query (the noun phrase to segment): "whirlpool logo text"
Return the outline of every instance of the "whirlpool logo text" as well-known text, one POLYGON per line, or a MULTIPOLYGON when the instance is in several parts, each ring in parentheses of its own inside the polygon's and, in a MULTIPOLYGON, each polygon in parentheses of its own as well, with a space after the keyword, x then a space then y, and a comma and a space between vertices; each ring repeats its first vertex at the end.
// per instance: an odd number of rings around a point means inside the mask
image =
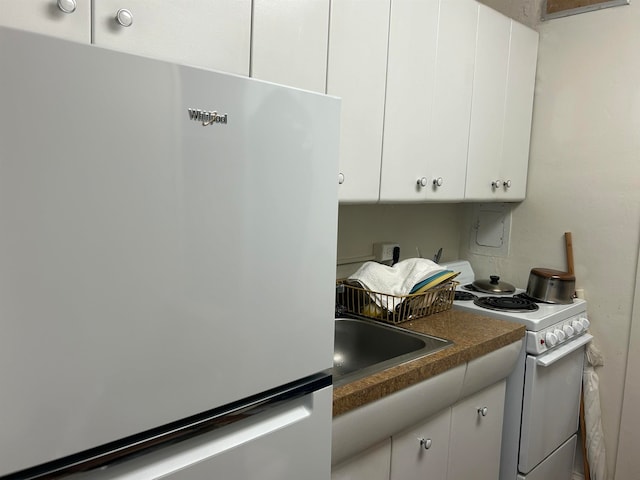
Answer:
POLYGON ((206 111, 198 109, 194 109, 188 108, 189 119, 191 120, 201 122, 203 126, 218 124, 227 124, 228 120, 228 114, 220 114, 216 111, 206 111))

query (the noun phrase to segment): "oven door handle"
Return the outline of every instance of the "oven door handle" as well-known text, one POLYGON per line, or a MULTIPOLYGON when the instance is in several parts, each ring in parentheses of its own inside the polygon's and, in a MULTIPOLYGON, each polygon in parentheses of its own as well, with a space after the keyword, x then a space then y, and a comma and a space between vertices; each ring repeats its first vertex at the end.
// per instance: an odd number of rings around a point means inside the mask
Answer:
POLYGON ((555 349, 549 353, 541 356, 536 360, 536 364, 545 367, 552 365, 552 364, 571 353, 589 343, 593 338, 593 336, 589 334, 584 334, 576 339, 555 349))

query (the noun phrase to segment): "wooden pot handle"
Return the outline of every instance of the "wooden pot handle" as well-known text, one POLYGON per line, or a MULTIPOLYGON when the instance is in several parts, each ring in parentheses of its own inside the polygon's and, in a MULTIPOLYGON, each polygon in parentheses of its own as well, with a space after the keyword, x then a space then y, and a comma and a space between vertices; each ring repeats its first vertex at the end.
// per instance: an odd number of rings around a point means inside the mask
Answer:
POLYGON ((565 243, 567 262, 568 269, 568 273, 573 274, 575 273, 574 268, 573 247, 572 240, 572 236, 571 232, 565 232, 565 243))

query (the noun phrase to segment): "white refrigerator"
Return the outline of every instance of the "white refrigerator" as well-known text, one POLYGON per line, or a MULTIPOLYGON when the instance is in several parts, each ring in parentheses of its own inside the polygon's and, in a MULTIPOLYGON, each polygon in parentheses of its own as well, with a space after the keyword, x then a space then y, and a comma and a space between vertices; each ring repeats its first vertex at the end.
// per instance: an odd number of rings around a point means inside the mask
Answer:
POLYGON ((336 244, 339 99, 231 75, 117 52, 0 27, 0 479, 73 478, 326 480, 330 477, 331 384, 336 244))

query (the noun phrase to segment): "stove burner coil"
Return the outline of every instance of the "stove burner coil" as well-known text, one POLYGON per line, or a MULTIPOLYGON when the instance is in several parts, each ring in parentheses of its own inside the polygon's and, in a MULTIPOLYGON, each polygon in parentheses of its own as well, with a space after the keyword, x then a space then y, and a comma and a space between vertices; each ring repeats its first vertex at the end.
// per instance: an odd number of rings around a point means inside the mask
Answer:
POLYGON ((484 308, 497 311, 518 312, 532 312, 539 309, 538 305, 534 302, 528 299, 520 297, 489 296, 487 297, 482 297, 474 299, 474 304, 484 308))
POLYGON ((464 291, 456 290, 454 294, 454 300, 463 301, 469 301, 474 300, 479 297, 469 292, 464 291))

